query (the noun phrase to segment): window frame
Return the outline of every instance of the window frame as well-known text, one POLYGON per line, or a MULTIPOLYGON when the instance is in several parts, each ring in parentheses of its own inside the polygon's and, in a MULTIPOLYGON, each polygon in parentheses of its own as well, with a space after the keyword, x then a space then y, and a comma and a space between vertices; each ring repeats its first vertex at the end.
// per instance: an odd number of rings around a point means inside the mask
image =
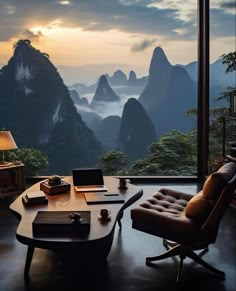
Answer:
MULTIPOLYGON (((151 184, 154 183, 196 183, 203 184, 208 174, 209 146, 209 47, 210 35, 209 37, 210 25, 209 17, 210 13, 209 6, 209 0, 198 0, 197 7, 197 32, 198 60, 198 69, 197 76, 198 74, 197 89, 197 176, 122 176, 122 178, 127 178, 133 183, 151 184)), ((120 176, 115 176, 119 178, 120 176)))

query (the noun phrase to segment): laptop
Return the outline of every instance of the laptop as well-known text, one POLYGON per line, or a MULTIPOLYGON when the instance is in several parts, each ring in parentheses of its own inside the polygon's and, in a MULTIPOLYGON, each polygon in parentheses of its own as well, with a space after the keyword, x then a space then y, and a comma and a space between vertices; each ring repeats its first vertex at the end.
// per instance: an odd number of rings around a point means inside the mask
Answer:
POLYGON ((80 169, 76 169, 72 170, 73 181, 75 190, 77 192, 102 192, 107 191, 107 187, 104 184, 102 169, 96 168, 78 168, 80 169))

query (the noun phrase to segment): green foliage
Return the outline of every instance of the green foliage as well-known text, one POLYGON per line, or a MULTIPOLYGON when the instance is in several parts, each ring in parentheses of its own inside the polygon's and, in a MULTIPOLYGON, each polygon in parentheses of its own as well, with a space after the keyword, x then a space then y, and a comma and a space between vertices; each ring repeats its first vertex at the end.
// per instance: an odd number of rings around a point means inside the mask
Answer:
POLYGON ((119 151, 115 150, 111 150, 113 151, 106 152, 104 155, 103 154, 99 160, 98 165, 98 166, 102 168, 105 175, 120 175, 125 172, 124 171, 125 167, 128 165, 128 161, 127 156, 123 153, 119 151))
POLYGON ((147 157, 143 160, 136 161, 131 167, 129 172, 135 175, 195 175, 196 173, 196 131, 188 133, 183 133, 177 130, 173 130, 168 134, 163 135, 158 141, 154 143, 149 146, 149 153, 147 157))
POLYGON ((236 71, 236 51, 232 52, 231 52, 227 54, 223 54, 221 57, 222 62, 225 66, 226 64, 226 74, 230 72, 236 71))
POLYGON ((153 143, 148 147, 149 151, 147 156, 145 159, 136 161, 127 168, 128 164, 127 156, 123 153, 115 150, 106 153, 101 157, 98 165, 101 167, 106 175, 140 175, 144 176, 159 175, 196 175, 196 131, 185 133, 175 130, 174 130, 167 134, 163 135, 157 142, 153 143))
MULTIPOLYGON (((220 107, 210 108, 209 113, 209 119, 210 117, 209 124, 209 172, 213 172, 216 165, 221 164, 224 158, 222 155, 223 151, 223 135, 222 137, 223 129, 223 121, 224 117, 229 115, 230 112, 229 107, 220 107)), ((236 51, 231 53, 222 55, 221 57, 223 65, 226 65, 226 74, 230 72, 236 71, 236 51)), ((229 105, 231 94, 236 94, 236 87, 229 87, 218 96, 217 100, 222 100, 222 99, 226 100, 229 105)), ((193 116, 197 115, 197 109, 193 109, 187 112, 188 116, 193 116)))
POLYGON ((21 161, 25 166, 25 172, 26 176, 33 176, 38 174, 41 170, 45 169, 48 165, 48 159, 46 155, 45 155, 40 151, 36 149, 32 148, 20 148, 18 149, 13 150, 9 151, 6 151, 6 159, 9 161, 21 161))
MULTIPOLYGON (((228 107, 220 107, 216 108, 211 108, 210 111, 209 135, 209 168, 214 170, 214 165, 222 162, 223 158, 222 156, 223 150, 223 135, 222 137, 223 129, 223 118, 229 115, 230 111, 228 107)), ((230 52, 232 53, 222 55, 221 58, 222 62, 226 67, 226 74, 230 72, 236 71, 236 52, 230 52)), ((236 94, 236 87, 228 87, 225 91, 221 93, 217 100, 222 100, 222 99, 226 100, 229 105, 231 94, 236 94)))

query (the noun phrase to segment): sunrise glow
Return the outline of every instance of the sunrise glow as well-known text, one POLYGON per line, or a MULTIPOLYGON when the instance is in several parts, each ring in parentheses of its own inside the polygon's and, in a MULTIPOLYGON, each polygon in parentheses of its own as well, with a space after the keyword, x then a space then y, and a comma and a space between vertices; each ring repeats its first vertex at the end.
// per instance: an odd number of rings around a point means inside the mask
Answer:
MULTIPOLYGON (((50 0, 45 4, 38 2, 37 5, 33 3, 27 4, 17 2, 13 4, 6 0, 0 9, 4 12, 1 16, 0 41, 1 48, 0 57, 0 67, 8 62, 13 53, 12 48, 14 43, 21 39, 29 39, 34 47, 50 55, 50 59, 56 66, 77 67, 89 67, 99 74, 106 70, 115 71, 120 68, 126 73, 133 69, 140 76, 147 75, 153 50, 158 46, 163 48, 168 58, 172 64, 187 64, 197 59, 197 4, 196 0, 176 1, 170 6, 170 1, 158 1, 147 4, 141 0, 137 5, 136 1, 113 1, 108 3, 102 2, 97 3, 78 0, 74 1, 58 1, 50 0), (9 22, 10 17, 16 21, 9 22), (8 25, 8 30, 4 29, 8 25)), ((211 1, 212 12, 211 19, 211 51, 210 58, 213 63, 219 56, 235 49, 235 19, 232 15, 232 10, 225 6, 221 0, 211 1)))

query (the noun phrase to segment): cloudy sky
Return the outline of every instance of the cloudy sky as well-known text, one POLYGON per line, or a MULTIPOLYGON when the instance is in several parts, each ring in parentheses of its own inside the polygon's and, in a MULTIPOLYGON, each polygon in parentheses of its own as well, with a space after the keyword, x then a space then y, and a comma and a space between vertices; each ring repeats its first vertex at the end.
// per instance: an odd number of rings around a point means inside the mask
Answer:
MULTIPOLYGON (((89 81, 93 82, 102 72, 111 74, 119 68, 128 74, 131 69, 135 71, 138 77, 148 74, 149 64, 155 46, 161 46, 172 64, 186 64, 197 59, 197 29, 196 25, 197 9, 197 0, 74 0, 68 1, 46 0, 0 0, 0 66, 7 63, 13 52, 12 47, 14 43, 20 39, 30 39, 33 46, 41 51, 50 54, 50 59, 59 70, 66 83, 89 81)), ((235 0, 210 0, 211 14, 211 61, 215 60, 221 55, 235 50, 235 0)))

